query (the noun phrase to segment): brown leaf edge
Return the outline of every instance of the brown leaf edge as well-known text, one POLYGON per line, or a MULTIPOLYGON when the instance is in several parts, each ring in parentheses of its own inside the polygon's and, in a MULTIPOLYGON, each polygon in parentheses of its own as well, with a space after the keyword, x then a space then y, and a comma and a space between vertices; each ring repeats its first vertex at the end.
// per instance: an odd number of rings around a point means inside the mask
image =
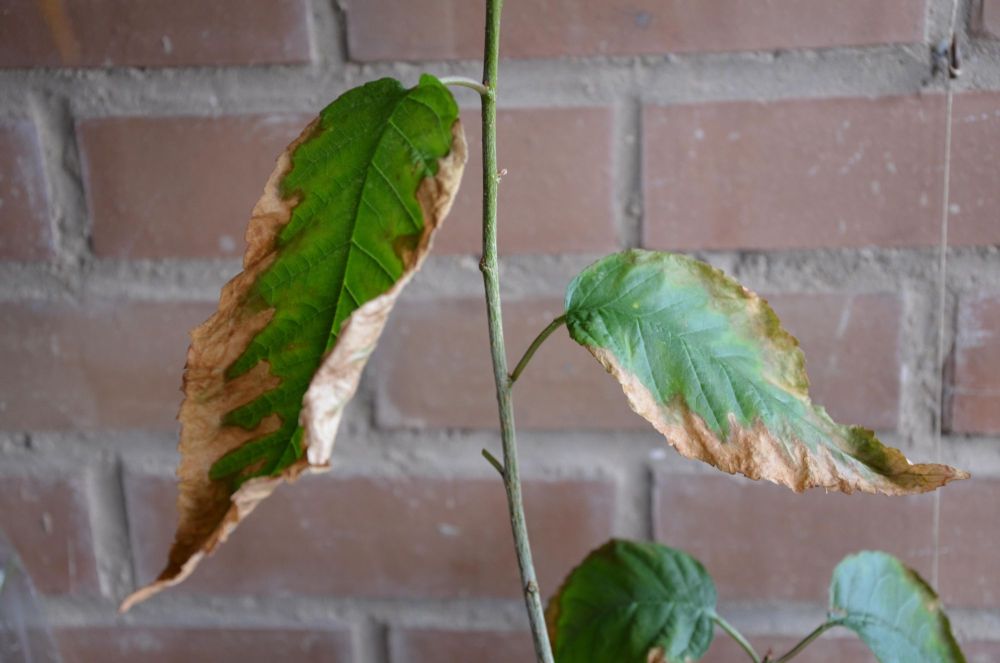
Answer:
MULTIPOLYGON (((880 464, 887 470, 883 476, 873 472, 871 477, 847 476, 839 469, 830 451, 822 447, 813 453, 801 440, 794 440, 790 451, 786 441, 779 439, 760 422, 749 428, 741 426, 734 416, 730 417, 730 434, 727 440, 720 439, 697 414, 684 405, 679 398, 668 406, 678 417, 668 416, 667 406, 659 402, 637 377, 626 370, 611 352, 603 348, 586 345, 587 349, 621 385, 631 409, 651 423, 682 456, 705 462, 728 474, 738 473, 754 480, 765 479, 799 492, 816 487, 849 494, 858 491, 896 496, 922 493, 937 489, 954 480, 969 479, 970 473, 942 464, 913 464, 897 449, 884 444, 880 464)), ((758 296, 744 289, 746 296, 764 302, 758 296)), ((874 433, 862 429, 857 429, 874 440, 874 433)))
POLYGON ((279 476, 250 479, 230 496, 224 483, 209 480, 209 469, 218 458, 253 437, 278 428, 277 417, 271 417, 253 431, 219 425, 223 414, 255 394, 274 386, 265 361, 229 384, 230 392, 223 393, 224 368, 232 363, 253 337, 271 319, 273 309, 248 317, 240 314, 241 301, 263 271, 273 263, 279 230, 289 221, 298 199, 281 199, 279 185, 292 166, 291 157, 297 147, 314 135, 320 125, 317 117, 280 156, 248 223, 243 271, 223 287, 217 312, 193 331, 184 374, 184 399, 178 418, 181 423, 178 508, 179 523, 166 567, 155 581, 129 595, 120 606, 120 613, 187 578, 206 555, 212 553, 253 509, 281 483, 294 481, 303 473, 327 472, 343 409, 357 389, 362 371, 374 348, 398 296, 421 265, 431 246, 432 236, 450 210, 468 156, 462 124, 457 119, 452 128, 452 145, 449 154, 439 161, 437 175, 423 179, 416 195, 424 216, 424 232, 415 249, 404 256, 405 271, 391 289, 361 306, 344 321, 338 342, 316 372, 305 395, 299 424, 304 428, 303 444, 307 453, 279 476))

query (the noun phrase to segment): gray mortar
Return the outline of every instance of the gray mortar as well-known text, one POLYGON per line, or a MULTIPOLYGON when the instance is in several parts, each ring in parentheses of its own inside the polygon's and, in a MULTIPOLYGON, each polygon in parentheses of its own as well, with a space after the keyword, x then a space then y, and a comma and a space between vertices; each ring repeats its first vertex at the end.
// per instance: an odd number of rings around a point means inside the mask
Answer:
MULTIPOLYGON (((57 255, 52 264, 0 264, 0 301, 127 299, 151 301, 216 301, 220 286, 240 268, 237 260, 118 261, 97 259, 90 253, 90 232, 74 125, 81 119, 133 115, 156 116, 315 112, 344 90, 382 75, 414 81, 421 72, 479 78, 481 65, 476 61, 360 64, 348 63, 344 13, 334 2, 312 0, 309 28, 313 61, 310 65, 218 68, 0 71, 0 118, 31 118, 39 131, 57 255)), ((49 597, 43 603, 54 624, 72 626, 116 624, 351 627, 360 662, 387 662, 393 626, 522 630, 526 624, 520 600, 377 600, 301 597, 194 597, 168 592, 119 619, 113 608, 139 578, 133 578, 121 478, 124 471, 170 476, 176 463, 174 433, 145 431, 0 433, 1 473, 85 474, 103 598, 49 597)), ((642 105, 734 100, 940 94, 944 83, 930 74, 930 46, 947 33, 950 0, 927 0, 926 45, 716 54, 575 58, 504 62, 500 96, 501 108, 612 106, 615 220, 621 247, 639 246, 642 226, 641 113, 642 105)), ((903 376, 898 429, 885 440, 925 459, 933 451, 933 406, 936 399, 937 250, 929 248, 697 253, 701 257, 764 292, 899 292, 904 305, 900 342, 903 376)), ((527 479, 597 478, 614 482, 617 493, 616 535, 650 537, 652 473, 711 475, 714 471, 669 452, 655 433, 577 431, 551 432, 523 431, 523 471, 527 479)), ((478 450, 498 447, 495 432, 374 428, 374 382, 368 377, 350 409, 338 442, 336 476, 494 477, 478 450)), ((561 298, 565 284, 598 255, 510 257, 502 261, 504 294, 510 299, 561 298)), ((722 608, 747 633, 802 635, 822 619, 824 596, 809 604, 727 602, 722 608)), ((413 301, 447 297, 481 297, 482 286, 475 256, 433 256, 405 296, 413 301)), ((1000 252, 997 247, 955 248, 949 253, 947 339, 953 338, 955 298, 1000 284, 1000 252)), ((955 90, 1000 90, 1000 42, 980 39, 964 27, 979 14, 982 0, 961 0, 958 32, 965 51, 964 71, 955 90)), ((993 438, 946 436, 942 460, 976 470, 977 475, 1000 477, 1000 447, 993 438)), ((1000 609, 951 611, 962 636, 1000 642, 1000 609)), ((475 95, 458 92, 462 106, 476 107, 475 95)))

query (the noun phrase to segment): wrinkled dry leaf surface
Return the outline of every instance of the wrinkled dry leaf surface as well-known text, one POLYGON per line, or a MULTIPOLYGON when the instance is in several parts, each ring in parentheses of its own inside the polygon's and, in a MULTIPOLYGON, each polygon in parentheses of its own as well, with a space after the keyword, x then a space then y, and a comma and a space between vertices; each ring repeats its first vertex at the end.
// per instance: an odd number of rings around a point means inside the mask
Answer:
POLYGON ((899 450, 883 445, 870 429, 840 425, 809 399, 805 360, 796 339, 784 330, 767 302, 715 268, 686 256, 668 253, 633 250, 606 257, 586 269, 568 286, 565 315, 571 337, 589 350, 621 384, 632 409, 651 422, 682 455, 707 462, 724 471, 786 485, 798 492, 814 486, 847 492, 860 491, 897 495, 926 492, 969 474, 941 464, 911 464, 899 450))
POLYGON ((355 392, 363 368, 400 293, 427 255, 433 234, 451 207, 467 155, 457 107, 449 91, 435 78, 425 75, 417 86, 408 90, 388 78, 351 90, 332 103, 280 156, 249 223, 243 271, 223 288, 217 313, 193 331, 184 377, 185 398, 180 411, 179 522, 167 565, 156 581, 127 598, 122 610, 187 577, 278 484, 327 467, 343 409, 355 392))

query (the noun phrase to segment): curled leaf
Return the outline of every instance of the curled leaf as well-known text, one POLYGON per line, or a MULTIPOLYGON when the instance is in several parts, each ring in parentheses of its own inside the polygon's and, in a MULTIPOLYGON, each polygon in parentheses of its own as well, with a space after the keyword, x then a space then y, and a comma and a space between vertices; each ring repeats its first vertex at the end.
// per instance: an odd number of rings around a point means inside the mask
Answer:
POLYGON ((865 551, 845 558, 835 569, 830 589, 830 620, 855 631, 882 663, 908 663, 916 661, 927 663, 964 663, 965 659, 952 633, 949 621, 942 609, 938 597, 917 573, 889 554, 875 551, 865 551))
POLYGON ((378 339, 391 308, 429 250, 432 235, 449 210, 464 167, 466 151, 456 103, 447 88, 431 76, 425 76, 410 90, 387 78, 347 92, 325 108, 280 157, 248 224, 244 270, 223 288, 217 313, 193 332, 184 375, 185 398, 180 411, 179 524, 166 568, 155 582, 129 596, 122 610, 187 577, 205 554, 210 553, 282 481, 327 468, 343 408, 355 392, 363 368, 378 339))
POLYGON ((824 409, 810 402, 804 357, 795 338, 785 331, 767 302, 715 268, 683 255, 634 250, 606 257, 584 270, 569 286, 566 298, 566 321, 571 337, 589 350, 622 385, 632 409, 650 421, 682 455, 709 463, 726 472, 767 479, 798 491, 817 486, 849 492, 857 490, 895 495, 929 491, 969 474, 941 464, 911 464, 899 450, 883 445, 871 430, 834 423, 824 409))
POLYGON ((571 573, 549 604, 546 616, 557 663, 624 661, 658 663, 678 663, 697 660, 706 652, 713 638, 716 601, 716 589, 710 576, 699 562, 684 552, 658 544, 613 539, 595 550, 571 573))

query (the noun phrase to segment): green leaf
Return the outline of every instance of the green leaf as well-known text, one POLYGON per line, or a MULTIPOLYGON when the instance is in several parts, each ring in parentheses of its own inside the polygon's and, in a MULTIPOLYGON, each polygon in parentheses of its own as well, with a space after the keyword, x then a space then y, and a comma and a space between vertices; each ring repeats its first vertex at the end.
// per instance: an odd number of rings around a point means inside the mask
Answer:
POLYGON ((706 652, 713 638, 716 595, 714 583, 702 565, 686 553, 659 544, 612 540, 591 553, 569 576, 549 605, 547 615, 556 661, 560 663, 602 663, 607 662, 644 663, 648 660, 666 661, 671 663, 696 660, 706 652))
POLYGON ((408 90, 393 79, 382 79, 346 93, 322 112, 318 131, 294 150, 291 169, 280 182, 281 197, 300 199, 277 239, 277 254, 273 263, 258 278, 243 302, 244 308, 275 311, 268 324, 256 334, 237 359, 226 368, 226 380, 233 381, 265 361, 279 384, 226 413, 222 423, 252 430, 266 418, 276 414, 282 423, 278 430, 259 436, 220 459, 211 468, 212 478, 236 476, 242 479, 280 472, 300 457, 298 416, 304 394, 325 353, 336 343, 341 325, 361 305, 388 291, 401 277, 425 229, 420 206, 415 194, 421 181, 436 174, 438 160, 448 154, 452 143, 451 127, 457 118, 457 106, 449 91, 435 79, 426 75, 418 86, 408 90))
POLYGON ((244 271, 223 288, 217 313, 193 332, 184 378, 185 399, 180 412, 179 525, 168 565, 157 582, 129 598, 127 606, 187 577, 204 553, 210 552, 281 481, 327 467, 340 419, 399 293, 418 268, 429 248, 432 234, 448 212, 467 156, 456 103, 448 89, 435 78, 424 75, 417 86, 407 89, 395 80, 383 79, 346 92, 327 107, 282 154, 248 225, 244 271))
POLYGON ((830 590, 831 619, 856 632, 882 663, 963 663, 965 658, 954 638, 947 618, 934 591, 914 572, 888 553, 865 551, 845 558, 835 569, 830 590))
POLYGON ((606 257, 584 270, 569 286, 566 297, 566 321, 571 337, 588 349, 621 383, 632 408, 652 423, 683 455, 713 464, 723 471, 771 480, 800 491, 815 485, 850 492, 857 490, 895 494, 925 492, 968 474, 941 464, 911 464, 898 450, 883 445, 870 430, 836 424, 822 408, 810 403, 804 358, 795 338, 785 331, 768 303, 712 266, 682 255, 634 250, 606 257))

